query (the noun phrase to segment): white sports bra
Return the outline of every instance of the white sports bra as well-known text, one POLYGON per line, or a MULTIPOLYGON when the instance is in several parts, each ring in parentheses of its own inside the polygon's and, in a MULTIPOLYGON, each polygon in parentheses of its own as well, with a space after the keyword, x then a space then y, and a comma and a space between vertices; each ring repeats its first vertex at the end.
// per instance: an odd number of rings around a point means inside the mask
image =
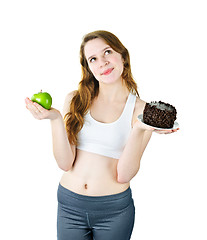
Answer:
POLYGON ((115 121, 111 123, 102 123, 94 119, 91 115, 89 110, 84 118, 84 124, 82 128, 78 134, 78 143, 77 147, 78 149, 98 154, 106 156, 112 158, 119 159, 123 151, 132 128, 131 125, 136 99, 136 95, 130 93, 128 97, 123 111, 120 117, 115 121))

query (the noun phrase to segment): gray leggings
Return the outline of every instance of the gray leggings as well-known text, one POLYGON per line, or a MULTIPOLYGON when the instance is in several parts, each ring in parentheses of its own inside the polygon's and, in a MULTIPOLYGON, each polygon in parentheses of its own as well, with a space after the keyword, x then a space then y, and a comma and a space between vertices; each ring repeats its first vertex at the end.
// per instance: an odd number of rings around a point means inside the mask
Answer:
POLYGON ((134 226, 135 210, 134 204, 130 187, 126 190, 124 192, 112 195, 102 196, 87 196, 78 194, 71 191, 65 188, 59 184, 58 191, 58 204, 57 227, 57 239, 60 240, 129 240, 134 226))

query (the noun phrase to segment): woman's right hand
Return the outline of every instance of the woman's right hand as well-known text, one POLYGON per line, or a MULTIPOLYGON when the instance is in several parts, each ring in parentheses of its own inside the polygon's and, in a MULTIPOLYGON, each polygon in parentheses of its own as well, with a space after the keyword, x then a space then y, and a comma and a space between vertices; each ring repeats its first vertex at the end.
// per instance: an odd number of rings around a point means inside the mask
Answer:
POLYGON ((34 118, 39 119, 37 120, 47 119, 54 120, 61 116, 61 114, 57 109, 53 108, 52 108, 49 110, 48 110, 44 108, 39 104, 30 100, 31 99, 27 98, 25 100, 26 108, 30 111, 34 118))

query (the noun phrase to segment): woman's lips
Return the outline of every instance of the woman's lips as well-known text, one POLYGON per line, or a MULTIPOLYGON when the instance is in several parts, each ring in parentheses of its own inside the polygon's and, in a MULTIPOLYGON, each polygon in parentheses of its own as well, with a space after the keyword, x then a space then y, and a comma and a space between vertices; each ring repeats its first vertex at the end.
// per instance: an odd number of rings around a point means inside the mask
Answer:
POLYGON ((113 68, 110 68, 108 69, 101 74, 103 75, 109 75, 113 70, 113 68))

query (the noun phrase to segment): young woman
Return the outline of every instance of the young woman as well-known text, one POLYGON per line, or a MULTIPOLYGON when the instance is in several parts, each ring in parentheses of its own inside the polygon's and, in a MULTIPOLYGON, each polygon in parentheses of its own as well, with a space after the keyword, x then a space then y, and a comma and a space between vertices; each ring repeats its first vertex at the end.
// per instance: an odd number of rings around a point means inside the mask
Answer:
MULTIPOLYGON (((117 37, 108 31, 95 31, 84 36, 80 51, 80 59, 82 70, 82 77, 77 91, 73 91, 67 95, 64 106, 63 115, 56 109, 47 110, 26 98, 26 106, 36 119, 50 119, 52 128, 53 148, 54 156, 58 165, 64 172, 58 188, 58 205, 57 232, 58 240, 116 240, 126 240, 130 239, 134 223, 135 209, 130 186, 130 180, 138 173, 141 158, 154 130, 152 127, 148 127, 137 120, 137 116, 142 113, 146 103, 140 99, 135 82, 131 73, 129 53, 117 37)), ((155 131, 159 133, 170 133, 177 130, 155 131)))

